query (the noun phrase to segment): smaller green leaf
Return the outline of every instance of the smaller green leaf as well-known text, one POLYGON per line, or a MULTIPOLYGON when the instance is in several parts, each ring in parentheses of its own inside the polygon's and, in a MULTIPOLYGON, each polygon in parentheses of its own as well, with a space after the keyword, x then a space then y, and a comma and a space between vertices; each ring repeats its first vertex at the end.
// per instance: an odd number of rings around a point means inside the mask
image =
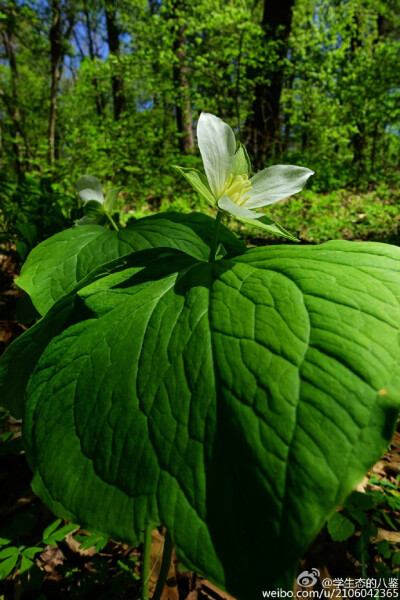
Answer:
POLYGON ((11 543, 11 536, 10 538, 0 537, 0 546, 5 546, 11 543))
POLYGON ((15 567, 17 563, 19 558, 18 554, 16 555, 10 556, 10 557, 1 562, 0 563, 0 580, 3 580, 7 578, 11 573, 15 567))
POLYGON ((79 525, 75 524, 68 524, 55 531, 50 535, 46 539, 43 535, 43 543, 47 545, 51 545, 53 546, 57 544, 57 542, 63 541, 68 534, 75 530, 79 528, 79 525))
POLYGON ((47 539, 57 528, 62 523, 62 519, 57 519, 52 523, 44 530, 42 540, 47 539))
POLYGON ((13 546, 2 549, 0 552, 0 560, 2 560, 10 557, 15 555, 19 555, 19 550, 17 547, 13 546))
POLYGON ((23 555, 21 559, 20 569, 20 573, 21 575, 31 569, 35 564, 32 560, 23 555))
POLYGON ((28 547, 22 552, 22 556, 27 557, 25 558, 33 559, 36 554, 43 551, 43 547, 28 547))
POLYGON ((208 183, 206 176, 197 170, 192 168, 184 168, 174 165, 173 164, 173 168, 183 175, 183 176, 197 192, 201 195, 213 206, 215 206, 215 200, 211 190, 208 183))
POLYGON ((261 229, 280 236, 293 241, 298 242, 299 240, 287 231, 279 224, 268 217, 264 216, 256 219, 251 219, 240 217, 234 217, 239 221, 251 226, 261 229))
POLYGON ((245 147, 242 143, 240 143, 235 155, 233 163, 232 172, 233 177, 245 174, 249 177, 250 175, 251 163, 245 147))
POLYGON ((327 520, 327 525, 328 531, 333 541, 337 541, 338 542, 347 540, 354 533, 355 529, 354 523, 339 513, 335 513, 327 520))
POLYGON ((118 187, 112 189, 107 193, 104 204, 104 207, 107 212, 111 213, 114 211, 117 200, 119 195, 123 188, 124 187, 118 187))
POLYGON ((73 537, 80 543, 80 550, 87 550, 94 547, 97 552, 101 551, 108 543, 108 539, 101 534, 94 532, 88 532, 87 531, 88 535, 77 535, 73 537))

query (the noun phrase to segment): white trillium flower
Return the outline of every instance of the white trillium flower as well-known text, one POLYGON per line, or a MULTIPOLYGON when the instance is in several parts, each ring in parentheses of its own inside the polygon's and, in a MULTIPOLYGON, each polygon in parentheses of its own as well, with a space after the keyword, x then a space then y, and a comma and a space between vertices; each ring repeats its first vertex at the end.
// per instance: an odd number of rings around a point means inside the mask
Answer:
POLYGON ((231 128, 219 118, 209 113, 202 113, 198 121, 197 132, 198 143, 202 157, 208 183, 216 204, 220 209, 230 213, 236 217, 247 219, 258 219, 264 217, 263 213, 254 210, 274 203, 302 190, 308 179, 314 173, 309 168, 287 165, 277 165, 269 167, 249 178, 250 166, 246 151, 241 144, 236 151, 236 143, 234 134, 231 128))
POLYGON ((101 182, 95 177, 91 175, 83 175, 79 180, 77 184, 77 189, 78 193, 82 200, 86 202, 91 201, 96 201, 102 204, 104 203, 104 195, 103 195, 101 182))
POLYGON ((120 187, 111 189, 104 199, 101 182, 95 177, 91 175, 83 175, 77 183, 77 190, 80 197, 85 203, 84 208, 85 215, 75 224, 80 225, 91 225, 103 223, 107 219, 109 220, 114 229, 118 229, 111 216, 112 212, 115 208, 118 196, 122 188, 120 187))

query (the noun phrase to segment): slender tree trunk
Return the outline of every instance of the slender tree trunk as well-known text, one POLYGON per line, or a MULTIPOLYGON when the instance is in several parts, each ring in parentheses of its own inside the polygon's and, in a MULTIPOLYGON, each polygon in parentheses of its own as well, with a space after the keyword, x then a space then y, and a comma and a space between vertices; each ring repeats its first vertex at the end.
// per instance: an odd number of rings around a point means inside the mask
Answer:
POLYGON ((280 100, 284 75, 284 62, 288 49, 288 39, 290 33, 294 0, 281 0, 277 3, 273 0, 264 0, 264 7, 262 25, 265 35, 265 41, 267 45, 273 43, 275 53, 277 57, 276 64, 266 72, 254 74, 260 76, 261 82, 255 85, 255 97, 250 115, 246 124, 248 148, 254 159, 255 167, 262 168, 265 164, 266 160, 277 153, 281 145, 280 100))
POLYGON ((15 161, 15 166, 18 176, 22 175, 24 171, 25 156, 24 147, 24 141, 26 154, 29 155, 29 145, 23 131, 19 99, 18 84, 18 78, 19 78, 16 58, 15 53, 15 39, 12 29, 2 29, 1 34, 3 40, 10 69, 11 79, 11 96, 9 99, 3 92, 1 95, 5 104, 13 125, 13 146, 15 161))
POLYGON ((358 131, 354 134, 352 139, 353 147, 353 163, 357 168, 358 172, 364 172, 365 168, 365 159, 366 137, 366 131, 364 123, 360 121, 357 123, 357 127, 358 131))
MULTIPOLYGON (((290 118, 292 106, 292 98, 290 97, 287 104, 285 113, 283 119, 283 137, 282 152, 287 153, 289 149, 290 144, 291 126, 291 118, 290 118)), ((289 76, 287 87, 292 90, 294 82, 294 74, 293 73, 289 76)))
MULTIPOLYGON (((356 107, 354 107, 355 123, 357 130, 352 136, 353 156, 353 164, 356 168, 359 174, 365 171, 365 161, 366 135, 367 135, 363 112, 363 111, 356 107)), ((360 24, 358 15, 354 15, 354 28, 350 42, 350 67, 353 68, 352 65, 353 61, 356 60, 356 55, 358 50, 362 44, 362 36, 360 32, 360 24)))
POLYGON ((1 119, 0 122, 0 170, 3 169, 4 165, 3 160, 3 152, 4 154, 3 145, 3 137, 1 123, 1 119))
MULTIPOLYGON (((116 0, 105 0, 106 25, 107 31, 107 36, 110 54, 119 59, 120 53, 119 28, 117 22, 117 17, 116 0)), ((119 73, 114 73, 112 77, 112 91, 114 110, 114 120, 118 121, 121 115, 126 109, 126 102, 124 92, 124 84, 122 75, 119 73)))
POLYGON ((186 59, 187 53, 186 48, 185 27, 182 23, 178 29, 174 43, 174 52, 176 59, 173 70, 174 87, 177 94, 176 109, 177 126, 179 137, 179 147, 181 152, 185 154, 193 154, 195 149, 192 122, 190 95, 190 91, 188 79, 188 69, 186 59))
POLYGON ((236 61, 236 74, 235 97, 235 108, 237 124, 239 136, 241 135, 241 126, 240 103, 240 96, 241 74, 241 69, 242 55, 244 34, 244 30, 242 29, 239 35, 238 46, 238 53, 236 61))
POLYGON ((65 55, 65 43, 70 37, 73 29, 75 16, 73 10, 73 6, 68 7, 68 3, 63 7, 67 14, 64 18, 62 14, 62 6, 60 0, 51 0, 51 22, 49 34, 50 48, 51 77, 50 92, 49 134, 48 136, 49 154, 49 162, 51 170, 53 170, 55 161, 57 155, 56 140, 56 124, 57 102, 57 95, 59 84, 61 78, 65 55), (63 31, 63 18, 67 25, 63 31))
MULTIPOLYGON (((93 34, 90 18, 90 13, 88 9, 87 4, 85 2, 84 10, 88 40, 89 56, 92 61, 96 58, 96 54, 94 45, 93 34)), ((100 89, 97 77, 93 77, 92 81, 94 89, 96 108, 97 116, 102 117, 103 116, 105 103, 104 97, 100 89)))
POLYGON ((55 141, 56 121, 57 99, 57 93, 60 77, 61 79, 61 66, 63 58, 63 46, 62 33, 61 10, 59 0, 52 0, 51 5, 51 23, 49 35, 50 45, 51 74, 50 97, 49 132, 48 142, 49 148, 49 161, 51 170, 53 170, 55 161, 55 141))

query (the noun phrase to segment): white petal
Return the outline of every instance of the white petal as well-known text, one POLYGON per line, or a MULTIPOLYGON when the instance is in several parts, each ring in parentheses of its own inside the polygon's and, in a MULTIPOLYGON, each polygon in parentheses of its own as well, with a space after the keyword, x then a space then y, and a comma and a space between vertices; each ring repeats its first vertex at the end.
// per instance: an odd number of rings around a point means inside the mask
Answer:
POLYGON ((220 119, 209 113, 201 113, 197 127, 197 133, 198 143, 202 157, 205 170, 210 187, 216 199, 218 199, 224 191, 227 179, 232 172, 232 167, 235 153, 236 145, 234 133, 230 127, 220 119))
POLYGON ((80 197, 85 201, 95 200, 101 203, 105 202, 100 181, 96 177, 89 175, 83 175, 77 183, 77 190, 80 197))
POLYGON ((244 206, 239 206, 230 200, 230 198, 225 195, 218 201, 218 207, 234 215, 235 216, 250 219, 257 219, 263 217, 263 213, 257 213, 256 211, 250 210, 244 206))
POLYGON ((309 169, 301 167, 289 165, 276 165, 267 168, 258 173, 250 179, 251 189, 249 192, 249 198, 246 202, 246 207, 253 208, 269 205, 294 194, 302 190, 309 177, 315 173, 309 169))

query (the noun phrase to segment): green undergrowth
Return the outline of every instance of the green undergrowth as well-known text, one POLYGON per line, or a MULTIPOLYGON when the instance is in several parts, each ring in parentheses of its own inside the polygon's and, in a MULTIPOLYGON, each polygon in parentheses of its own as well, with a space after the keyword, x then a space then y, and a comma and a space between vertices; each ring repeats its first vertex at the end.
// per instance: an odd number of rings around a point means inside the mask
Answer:
MULTIPOLYGON (((319 193, 309 190, 271 206, 266 212, 269 217, 278 222, 301 241, 314 244, 322 243, 331 239, 364 240, 400 244, 400 189, 391 188, 385 184, 380 184, 375 190, 363 193, 352 190, 341 189, 328 193, 319 193)), ((196 209, 212 215, 213 210, 194 194, 183 194, 171 199, 163 199, 156 205, 143 201, 136 210, 129 210, 128 206, 120 221, 126 222, 130 219, 136 219, 159 211, 163 212, 171 210, 188 213, 196 209)), ((227 226, 247 242, 259 244, 264 242, 285 243, 283 239, 244 225, 232 219, 227 226)))

